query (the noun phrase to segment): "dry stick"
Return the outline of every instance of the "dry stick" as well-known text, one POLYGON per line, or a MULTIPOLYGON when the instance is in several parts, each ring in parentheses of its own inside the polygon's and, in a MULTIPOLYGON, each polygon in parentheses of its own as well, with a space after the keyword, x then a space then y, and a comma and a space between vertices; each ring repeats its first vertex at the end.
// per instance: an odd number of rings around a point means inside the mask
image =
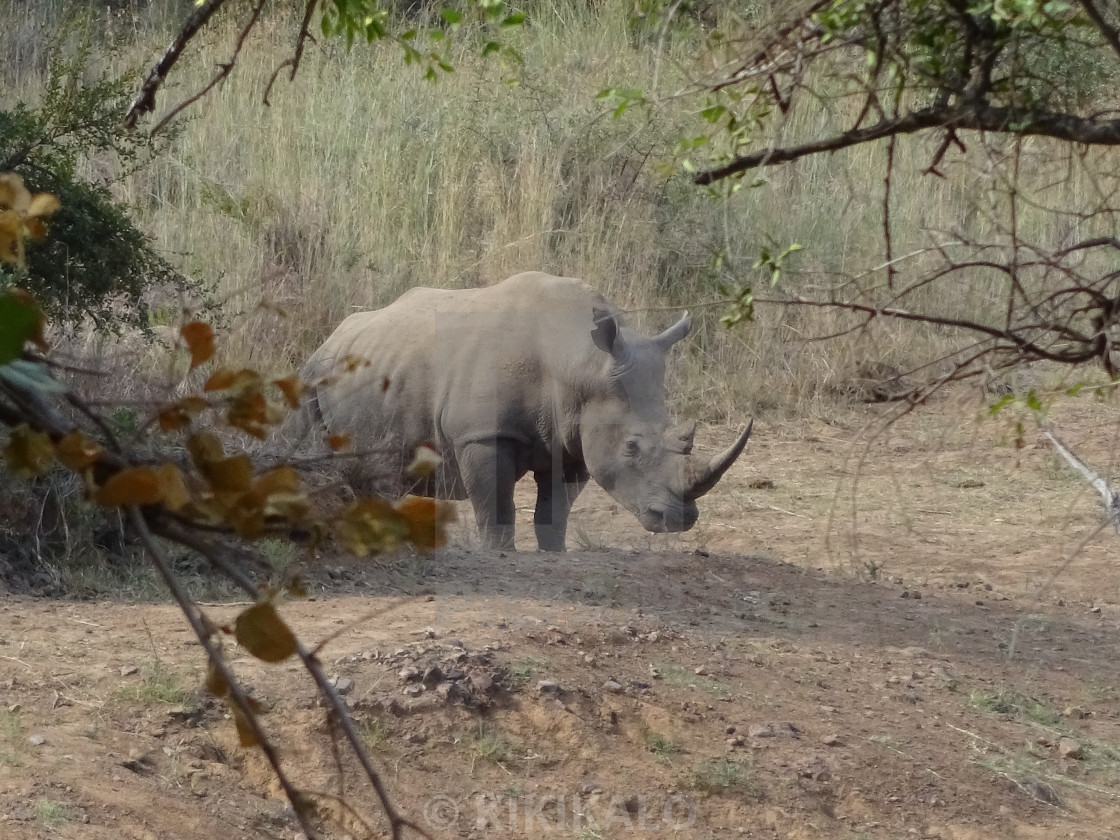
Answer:
POLYGON ((140 116, 155 111, 155 95, 165 81, 168 74, 190 41, 220 8, 225 4, 226 0, 207 0, 202 5, 196 8, 157 64, 153 67, 125 116, 124 122, 125 128, 134 129, 140 116))
POLYGON ((199 91, 177 105, 157 123, 150 133, 152 137, 161 130, 176 116, 185 109, 205 96, 231 73, 242 50, 245 41, 258 20, 266 0, 258 0, 253 8, 248 21, 239 33, 235 43, 234 50, 227 62, 219 65, 218 71, 208 84, 199 91))
POLYGON ((382 807, 389 821, 393 840, 400 840, 404 828, 409 828, 420 835, 431 840, 430 835, 413 822, 402 816, 397 812, 379 775, 368 756, 355 725, 335 687, 327 677, 318 658, 301 643, 297 640, 297 651, 305 667, 312 676, 319 688, 322 695, 327 699, 340 727, 356 756, 379 799, 382 807))
POLYGON ((172 572, 170 565, 150 530, 139 508, 130 505, 126 510, 130 524, 137 534, 157 570, 172 594, 207 654, 210 664, 226 683, 233 700, 273 770, 291 805, 302 830, 307 837, 314 837, 315 833, 307 818, 300 792, 287 777, 281 766, 278 754, 266 736, 248 698, 234 674, 225 663, 220 650, 214 642, 212 633, 204 621, 200 610, 172 572))
MULTIPOLYGON (((379 798, 383 809, 390 823, 392 840, 399 840, 402 836, 401 830, 407 827, 430 840, 430 836, 413 822, 401 816, 396 810, 381 779, 364 748, 359 734, 339 694, 327 677, 314 651, 308 650, 303 643, 297 641, 298 654, 327 702, 329 711, 334 714, 340 727, 379 798)), ((161 535, 185 545, 200 554, 228 575, 250 595, 256 595, 257 588, 253 581, 246 576, 244 572, 224 559, 214 546, 175 527, 168 528, 165 523, 161 528, 161 535)))
POLYGON ((278 65, 267 83, 262 100, 263 104, 270 107, 269 97, 273 86, 282 70, 286 67, 290 67, 289 82, 293 81, 301 63, 306 42, 311 39, 310 30, 310 23, 314 10, 318 4, 319 0, 307 0, 305 11, 297 38, 293 56, 278 65))

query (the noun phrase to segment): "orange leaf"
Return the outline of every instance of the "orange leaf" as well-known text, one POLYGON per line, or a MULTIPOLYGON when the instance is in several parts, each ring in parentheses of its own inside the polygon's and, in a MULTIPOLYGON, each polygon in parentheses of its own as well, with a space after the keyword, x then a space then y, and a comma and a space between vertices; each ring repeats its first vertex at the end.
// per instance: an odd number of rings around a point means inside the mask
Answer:
POLYGON ((59 460, 68 468, 75 471, 83 470, 95 463, 102 450, 98 444, 79 431, 72 431, 61 439, 56 446, 55 450, 59 460))
POLYGON ((350 436, 345 434, 334 434, 325 438, 328 445, 331 450, 337 452, 349 447, 350 443, 350 436))
POLYGON ((252 468, 250 456, 246 453, 240 453, 231 457, 209 462, 204 466, 200 466, 200 470, 206 478, 212 489, 217 492, 246 492, 251 488, 252 480, 252 468))
POLYGON ((175 404, 162 408, 158 414, 159 427, 164 431, 175 431, 190 423, 192 419, 210 405, 203 397, 189 396, 175 404))
POLYGON ((229 390, 236 391, 231 396, 237 396, 260 391, 262 382, 260 374, 250 369, 243 369, 237 372, 223 368, 211 375, 204 386, 206 392, 229 390))
POLYGON ((157 504, 163 497, 161 481, 156 471, 148 467, 135 467, 122 470, 109 478, 104 485, 96 490, 93 495, 95 502, 107 507, 116 507, 157 504))
POLYGON ((443 546, 447 543, 446 524, 456 520, 455 508, 449 504, 417 496, 406 496, 395 505, 395 509, 408 524, 410 541, 419 549, 428 550, 443 546))
POLYGON ((302 382, 296 373, 284 378, 273 380, 273 384, 282 392, 285 402, 290 408, 294 410, 298 408, 304 387, 302 382))
POLYGON ((230 693, 229 684, 221 673, 214 667, 213 663, 209 663, 205 685, 206 690, 213 696, 219 698, 225 697, 230 693))
POLYGON ((191 356, 191 370, 206 362, 213 356, 215 351, 214 334, 210 325, 200 321, 195 321, 180 327, 180 335, 186 343, 191 356))
POLYGON ((229 707, 238 733, 240 746, 246 747, 258 746, 259 742, 248 720, 244 715, 240 708, 234 703, 230 703, 229 707))
POLYGON ((294 654, 297 649, 296 637, 279 616, 273 604, 267 602, 257 604, 244 610, 237 616, 235 624, 235 634, 238 642, 248 650, 250 654, 266 662, 273 663, 280 662, 294 654))

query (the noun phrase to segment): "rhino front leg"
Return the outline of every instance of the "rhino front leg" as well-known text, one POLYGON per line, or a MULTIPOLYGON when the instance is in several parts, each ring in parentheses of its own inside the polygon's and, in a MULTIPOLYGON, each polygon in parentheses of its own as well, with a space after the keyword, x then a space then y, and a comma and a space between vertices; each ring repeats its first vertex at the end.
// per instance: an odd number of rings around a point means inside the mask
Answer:
POLYGON ((574 501, 587 482, 588 476, 575 473, 569 474, 551 472, 534 474, 537 486, 537 498, 534 517, 534 524, 539 550, 561 552, 566 550, 565 538, 568 518, 574 501))
POLYGON ((516 443, 507 441, 471 442, 461 448, 458 454, 459 465, 466 493, 472 504, 481 540, 486 547, 503 550, 514 550, 514 487, 518 479, 516 443))

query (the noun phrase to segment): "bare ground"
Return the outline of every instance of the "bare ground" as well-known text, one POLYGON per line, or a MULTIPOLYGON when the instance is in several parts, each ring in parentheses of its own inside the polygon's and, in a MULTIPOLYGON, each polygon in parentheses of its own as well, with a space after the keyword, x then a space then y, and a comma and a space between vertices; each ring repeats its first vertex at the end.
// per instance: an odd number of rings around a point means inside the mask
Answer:
MULTIPOLYGON (((745 458, 702 504, 700 525, 690 534, 652 538, 599 492, 581 498, 568 555, 497 554, 472 547, 469 528, 437 556, 371 564, 329 557, 313 570, 314 598, 283 604, 282 614, 306 641, 344 630, 322 653, 340 679, 397 804, 435 837, 930 838, 1112 838, 1120 834, 1120 543, 1110 529, 1090 537, 1103 521, 1096 496, 1030 431, 1019 449, 1009 420, 975 422, 976 406, 943 402, 913 414, 867 445, 872 409, 825 423, 758 424, 745 458)), ((197 694, 204 667, 200 648, 173 607, 8 598, 0 609, 0 837, 127 838, 296 837, 297 828, 257 751, 241 749, 220 705, 197 694)), ((335 763, 323 714, 296 665, 267 666, 245 656, 234 660, 268 710, 265 721, 285 741, 284 758, 301 785, 322 791, 345 789, 360 812, 382 830, 372 798, 349 762, 335 763)), ((1052 418, 1074 451, 1114 476, 1117 428, 1112 407, 1076 402, 1052 418)), ((360 822, 343 814, 327 836, 362 835, 360 822)), ((242 607, 229 604, 208 608, 224 621, 242 607)), ((342 813, 331 799, 322 799, 324 816, 342 813)))

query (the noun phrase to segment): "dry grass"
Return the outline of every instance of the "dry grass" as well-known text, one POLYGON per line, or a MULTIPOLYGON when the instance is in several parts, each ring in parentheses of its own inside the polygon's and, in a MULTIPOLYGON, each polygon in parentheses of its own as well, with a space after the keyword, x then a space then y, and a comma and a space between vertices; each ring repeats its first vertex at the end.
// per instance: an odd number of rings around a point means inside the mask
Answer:
MULTIPOLYGON (((681 176, 666 176, 680 132, 697 131, 696 101, 664 95, 647 120, 638 108, 613 121, 595 93, 608 86, 648 88, 657 67, 658 94, 672 94, 706 71, 698 39, 670 39, 660 51, 629 24, 630 3, 533 3, 533 24, 512 36, 526 60, 521 67, 483 59, 469 42, 453 49, 456 72, 428 84, 389 46, 316 45, 293 84, 279 83, 267 109, 260 98, 273 69, 288 56, 296 23, 290 12, 273 11, 249 41, 232 80, 192 110, 171 153, 118 187, 159 246, 187 273, 213 285, 222 304, 223 353, 234 362, 279 369, 295 368, 347 313, 387 303, 412 285, 468 286, 488 284, 518 270, 537 268, 589 279, 648 328, 661 328, 691 305, 696 323, 673 388, 683 411, 706 421, 736 420, 759 410, 775 415, 826 413, 871 362, 902 370, 952 351, 954 338, 939 331, 878 323, 844 339, 817 345, 804 339, 850 325, 838 313, 760 308, 757 323, 729 332, 719 325, 720 306, 700 306, 717 298, 713 256, 724 253, 723 277, 766 286, 765 275, 750 268, 766 239, 808 246, 791 260, 783 283, 808 294, 844 275, 873 296, 884 274, 871 271, 883 254, 881 216, 883 146, 869 146, 760 173, 761 185, 726 200, 710 198, 681 176)), ((925 174, 934 141, 899 141, 893 176, 894 254, 911 254, 960 233, 999 241, 1000 194, 990 191, 992 162, 978 146, 940 179, 925 174)), ((42 26, 61 4, 0 3, 0 48, 12 59, 0 104, 34 97, 43 77, 51 28, 42 26)), ((129 35, 128 63, 150 64, 189 5, 187 0, 154 0, 115 12, 109 29, 129 35)), ((201 39, 161 101, 163 107, 200 87, 230 50, 237 22, 228 20, 201 39)), ((1092 155, 1057 181, 1043 143, 1033 143, 1026 154, 1039 183, 1054 181, 1043 198, 1052 207, 1075 204, 1098 165, 1092 155)), ((774 124, 772 139, 786 141, 851 121, 843 104, 835 111, 801 107, 774 124)), ((999 303, 999 280, 977 272, 952 290, 959 311, 994 312, 999 303)), ((1046 243, 1067 242, 1073 225, 1026 206, 1019 225, 1046 243)), ((149 372, 166 351, 142 346, 129 357, 133 373, 149 372)), ((898 264, 903 278, 917 277, 934 263, 923 253, 898 264)), ((156 316, 172 328, 184 318, 172 300, 156 316)), ((932 287, 916 295, 910 306, 946 295, 932 287)))

